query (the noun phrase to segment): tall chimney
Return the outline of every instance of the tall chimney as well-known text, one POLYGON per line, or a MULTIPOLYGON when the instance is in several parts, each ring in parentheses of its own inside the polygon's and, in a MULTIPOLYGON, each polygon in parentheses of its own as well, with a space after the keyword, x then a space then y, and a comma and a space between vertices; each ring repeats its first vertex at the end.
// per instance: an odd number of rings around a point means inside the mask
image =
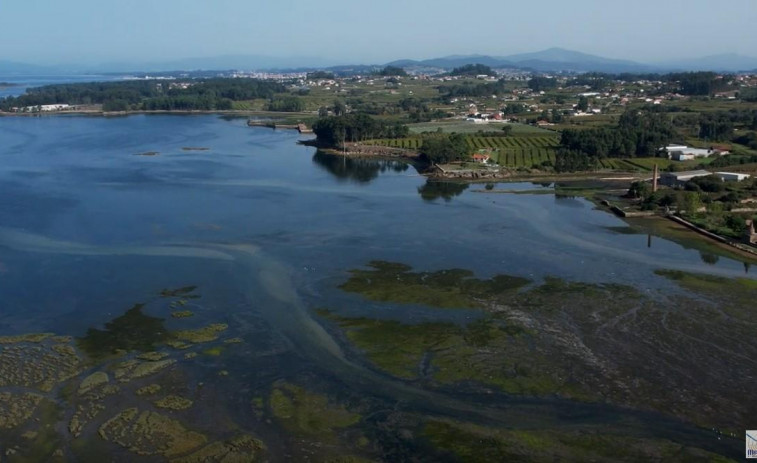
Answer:
POLYGON ((654 165, 653 182, 653 192, 657 192, 658 188, 658 182, 659 174, 658 165, 656 164, 654 165))

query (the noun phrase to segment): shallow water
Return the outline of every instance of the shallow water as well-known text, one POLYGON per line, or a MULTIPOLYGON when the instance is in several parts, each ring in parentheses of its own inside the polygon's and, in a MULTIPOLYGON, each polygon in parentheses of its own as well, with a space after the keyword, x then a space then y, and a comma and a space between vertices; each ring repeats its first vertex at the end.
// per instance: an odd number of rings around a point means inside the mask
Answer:
MULTIPOLYGON (((705 258, 699 251, 656 237, 621 232, 627 224, 582 199, 540 194, 481 194, 467 188, 429 183, 411 167, 399 163, 330 157, 298 144, 296 132, 246 127, 245 120, 203 116, 136 116, 113 118, 64 117, 0 118, 0 336, 34 332, 51 332, 78 337, 114 319, 138 302, 147 302, 146 313, 165 318, 168 330, 222 323, 244 343, 224 346, 222 355, 201 355, 196 363, 181 365, 187 387, 201 397, 200 388, 219 393, 207 413, 224 414, 267 444, 272 459, 317 458, 310 447, 292 450, 287 431, 251 416, 249 401, 268 392, 277 381, 295 381, 342 400, 370 416, 387 408, 509 427, 553 427, 610 423, 632 435, 665 438, 723 453, 739 448, 739 441, 725 442, 678 419, 603 404, 593 405, 562 399, 462 393, 453 389, 430 389, 393 378, 369 366, 341 335, 314 314, 314 308, 337 308, 342 315, 386 317, 414 323, 440 319, 466 322, 477 317, 476 311, 439 311, 429 307, 374 303, 338 289, 352 270, 375 260, 402 262, 418 270, 470 269, 481 279, 503 274, 525 277, 538 285, 546 276, 592 283, 618 283, 649 291, 680 292, 674 284, 653 272, 662 268, 754 279, 742 262, 725 257, 705 258), (167 308, 154 301, 161 289, 196 285, 202 297, 187 303, 195 315, 187 321, 170 318, 167 308)), ((362 433, 381 442, 379 426, 366 418, 362 433)), ((502 186, 511 190, 540 189, 540 185, 518 184, 502 186)), ((390 454, 374 443, 364 453, 375 456, 390 454)), ((343 441, 332 450, 338 455, 351 446, 343 441)))

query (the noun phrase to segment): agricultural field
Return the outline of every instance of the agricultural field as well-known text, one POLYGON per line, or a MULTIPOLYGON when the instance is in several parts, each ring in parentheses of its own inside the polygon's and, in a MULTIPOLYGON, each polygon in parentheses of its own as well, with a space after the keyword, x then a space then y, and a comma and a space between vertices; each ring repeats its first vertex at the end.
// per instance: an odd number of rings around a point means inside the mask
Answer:
MULTIPOLYGON (((466 141, 472 153, 485 149, 494 162, 506 167, 531 167, 547 161, 554 162, 555 158, 555 149, 559 143, 559 138, 555 136, 498 137, 485 137, 470 135, 466 137, 466 141)), ((410 137, 398 139, 378 139, 365 142, 367 144, 417 150, 422 146, 422 137, 410 137)))
POLYGON ((412 133, 435 132, 441 129, 443 133, 457 133, 474 134, 480 131, 487 132, 500 132, 503 126, 508 126, 512 128, 511 135, 516 137, 527 136, 556 136, 556 132, 529 125, 514 123, 502 123, 476 124, 472 122, 467 122, 463 120, 445 120, 434 122, 408 124, 408 127, 412 133))
POLYGON ((466 140, 472 151, 486 150, 497 164, 506 167, 531 167, 547 161, 554 163, 555 159, 555 149, 559 143, 559 138, 552 136, 503 137, 485 137, 469 136, 466 140))

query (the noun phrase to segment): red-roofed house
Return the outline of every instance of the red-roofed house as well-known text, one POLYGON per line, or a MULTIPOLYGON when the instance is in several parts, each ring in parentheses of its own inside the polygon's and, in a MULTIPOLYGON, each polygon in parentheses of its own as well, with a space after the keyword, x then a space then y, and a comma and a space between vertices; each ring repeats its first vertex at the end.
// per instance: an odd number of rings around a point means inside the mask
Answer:
POLYGON ((485 154, 475 153, 477 154, 473 154, 472 159, 473 157, 474 162, 481 163, 483 164, 488 162, 490 158, 490 156, 486 154, 485 154))

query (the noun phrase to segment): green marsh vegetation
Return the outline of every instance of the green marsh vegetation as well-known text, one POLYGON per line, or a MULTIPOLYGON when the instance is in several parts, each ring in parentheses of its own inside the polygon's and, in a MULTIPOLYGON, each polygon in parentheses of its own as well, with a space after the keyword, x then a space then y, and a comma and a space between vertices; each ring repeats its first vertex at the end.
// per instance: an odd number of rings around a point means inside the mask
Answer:
POLYGON ((660 288, 646 292, 618 283, 591 283, 548 277, 536 285, 520 277, 503 275, 479 280, 470 272, 458 269, 421 272, 401 263, 371 262, 366 269, 355 269, 341 288, 373 301, 405 305, 420 305, 440 309, 476 309, 481 317, 467 324, 428 321, 419 323, 365 315, 356 318, 340 316, 337 310, 321 310, 319 315, 342 330, 347 341, 376 368, 388 374, 433 389, 453 386, 462 390, 486 387, 508 394, 561 397, 581 401, 610 403, 642 410, 654 410, 704 426, 730 428, 736 423, 747 424, 750 412, 737 399, 751 388, 746 377, 733 374, 745 360, 749 366, 757 356, 757 343, 751 333, 753 326, 749 312, 757 286, 752 280, 717 277, 664 270, 658 271, 660 288))
POLYGON ((463 461, 473 462, 512 461, 589 461, 602 462, 631 461, 710 462, 726 462, 731 460, 697 448, 684 446, 664 439, 642 438, 609 432, 605 429, 559 430, 520 430, 498 429, 439 419, 432 419, 423 424, 421 434, 440 450, 463 461))

